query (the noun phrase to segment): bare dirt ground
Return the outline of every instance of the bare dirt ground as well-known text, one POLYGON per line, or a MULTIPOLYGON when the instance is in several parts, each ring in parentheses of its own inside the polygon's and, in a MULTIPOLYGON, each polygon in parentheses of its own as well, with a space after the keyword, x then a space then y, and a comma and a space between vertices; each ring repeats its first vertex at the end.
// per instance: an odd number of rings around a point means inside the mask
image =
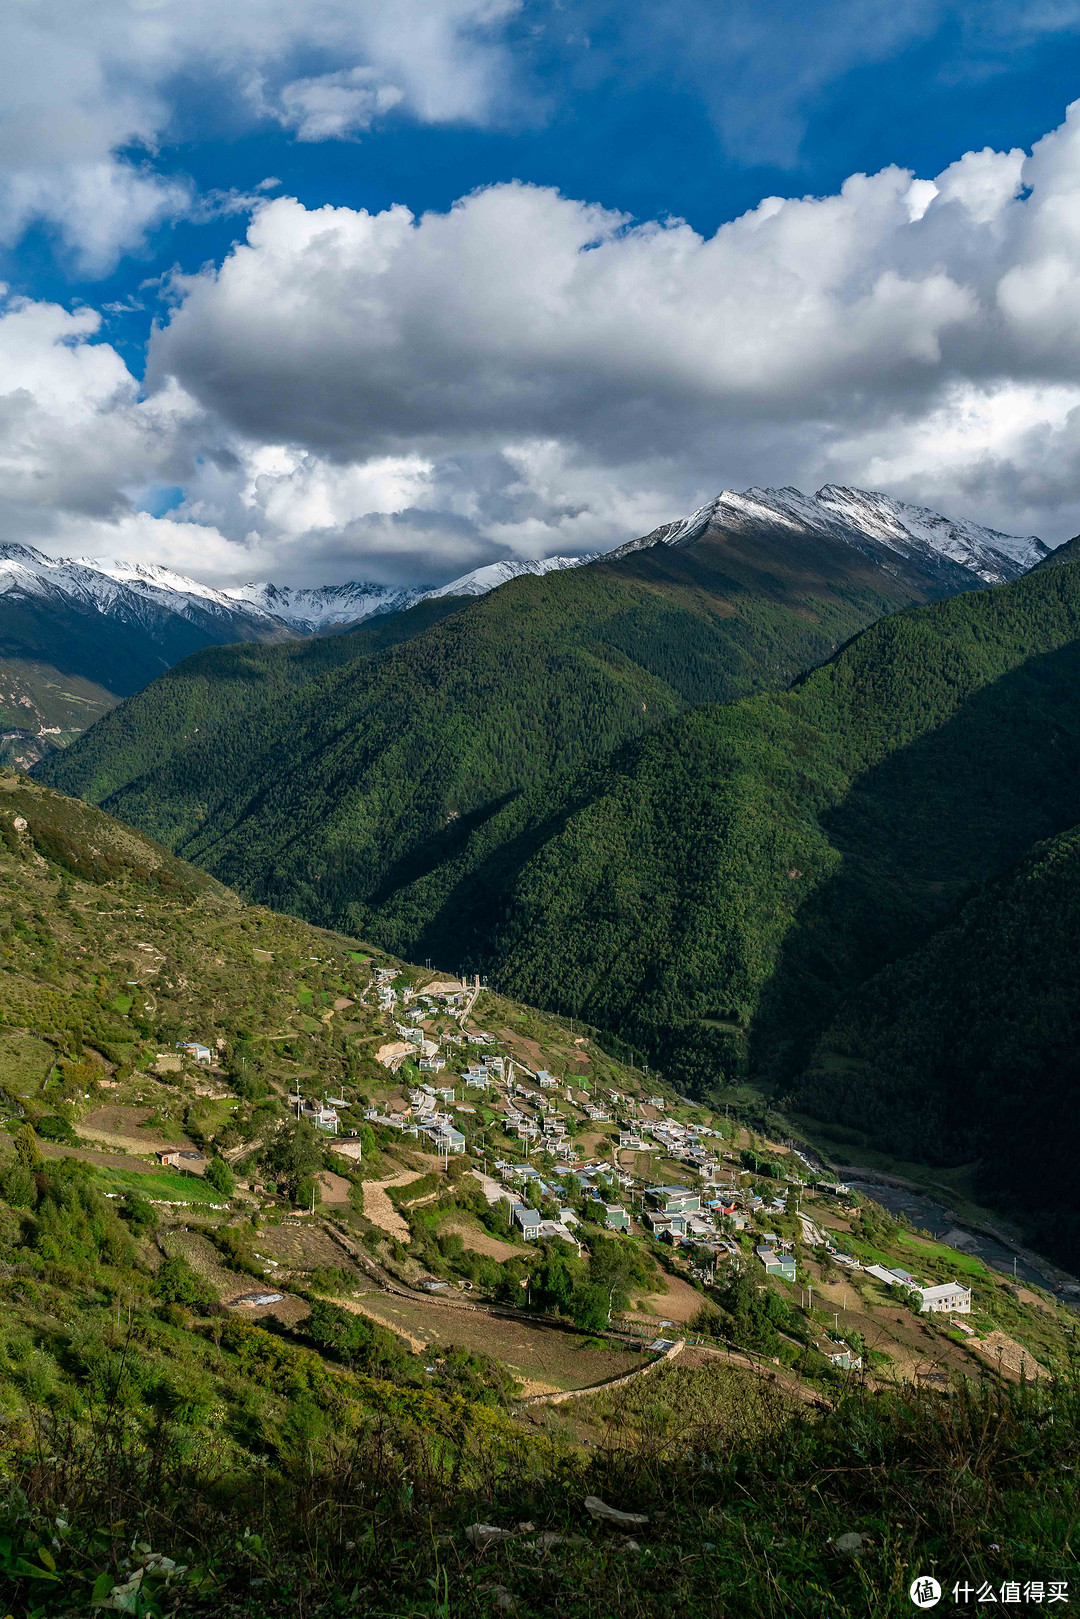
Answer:
POLYGON ((386 1065, 408 1055, 411 1049, 409 1043, 404 1041, 389 1041, 379 1047, 375 1055, 377 1061, 386 1065))
POLYGON ((423 1347, 453 1345, 487 1354, 500 1361, 534 1394, 597 1383, 640 1366, 640 1357, 630 1350, 624 1350, 537 1325, 456 1309, 439 1303, 407 1299, 374 1292, 357 1300, 360 1310, 401 1335, 422 1340, 423 1347))
MULTIPOLYGON (((891 1375, 905 1378, 947 1382, 953 1374, 970 1375, 972 1363, 968 1351, 974 1339, 967 1345, 960 1345, 947 1338, 926 1320, 893 1305, 866 1304, 851 1278, 843 1277, 828 1283, 821 1281, 819 1272, 813 1284, 814 1306, 834 1312, 834 1324, 840 1335, 858 1331, 869 1348, 887 1354, 892 1362, 891 1375)), ((819 1268, 809 1267, 812 1276, 819 1268)))
MULTIPOLYGON (((294 1326, 303 1320, 310 1314, 310 1307, 305 1301, 287 1292, 282 1299, 268 1305, 256 1306, 243 1303, 234 1306, 235 1313, 243 1319, 258 1321, 267 1316, 273 1317, 284 1325, 294 1326)), ((253 1283, 250 1291, 259 1291, 258 1284, 253 1283)), ((265 1291, 274 1291, 269 1283, 265 1291)))
POLYGON ((306 1224, 267 1226, 258 1232, 253 1244, 260 1252, 288 1267, 309 1270, 317 1266, 348 1266, 348 1261, 339 1245, 320 1228, 306 1224))
POLYGON ((345 1177, 325 1170, 318 1177, 321 1199, 324 1204, 333 1205, 339 1205, 348 1204, 349 1198, 350 1183, 345 1177))
POLYGON ((1045 1370, 1035 1361, 1030 1352, 1002 1331, 997 1328, 982 1339, 974 1338, 968 1340, 967 1347, 1010 1380, 1019 1381, 1022 1374, 1030 1379, 1045 1375, 1045 1370))
POLYGON ((668 1292, 644 1295, 639 1301, 645 1310, 628 1312, 627 1319, 632 1320, 641 1315, 645 1315, 684 1324, 690 1321, 700 1310, 705 1302, 704 1296, 683 1279, 673 1276, 666 1276, 668 1292))
POLYGON ((496 1030, 497 1037, 511 1048, 510 1054, 534 1071, 547 1065, 546 1056, 537 1042, 507 1028, 496 1030))
POLYGON ((601 1142, 606 1140, 605 1134, 600 1130, 590 1130, 575 1138, 575 1144, 583 1158, 590 1158, 596 1155, 601 1142))
POLYGON ((528 1250, 497 1238, 476 1226, 472 1226, 463 1221, 451 1221, 442 1225, 440 1229, 445 1232, 455 1233, 461 1236, 465 1247, 471 1251, 500 1261, 521 1256, 528 1250))
POLYGON ((144 1129, 145 1121, 153 1116, 154 1109, 127 1106, 116 1104, 93 1109, 77 1126, 77 1132, 83 1140, 118 1144, 136 1153, 156 1152, 171 1147, 186 1148, 192 1146, 179 1128, 169 1125, 164 1132, 159 1127, 144 1129))
POLYGON ((580 1074, 585 1074, 591 1065, 591 1060, 586 1052, 574 1050, 567 1052, 567 1060, 574 1065, 580 1074))
POLYGON ((363 1188, 363 1208, 365 1216, 374 1224, 404 1244, 408 1244, 412 1238, 405 1220, 390 1201, 386 1192, 387 1188, 406 1184, 418 1177, 415 1170, 405 1170, 382 1181, 365 1181, 363 1188))
POLYGON ((1033 1305, 1047 1313, 1053 1313, 1053 1307, 1046 1298, 1029 1289, 1021 1287, 1017 1291, 1018 1300, 1023 1304, 1033 1305))

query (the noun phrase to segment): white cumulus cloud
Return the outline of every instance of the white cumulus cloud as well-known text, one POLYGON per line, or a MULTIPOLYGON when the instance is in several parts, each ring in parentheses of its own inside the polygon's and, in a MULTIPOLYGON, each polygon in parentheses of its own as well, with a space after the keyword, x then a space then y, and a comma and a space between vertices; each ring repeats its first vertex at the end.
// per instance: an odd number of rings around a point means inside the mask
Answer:
POLYGON ((1080 104, 1030 152, 970 151, 933 178, 894 168, 850 177, 835 196, 770 199, 705 238, 680 221, 636 222, 601 206, 519 183, 486 187, 439 214, 306 207, 288 196, 258 202, 246 237, 221 263, 172 282, 175 308, 153 337, 146 385, 140 390, 88 311, 12 301, 0 325, 0 501, 20 534, 67 535, 80 520, 95 524, 93 544, 115 552, 101 525, 128 523, 161 487, 178 490, 163 517, 205 578, 443 578, 496 557, 580 553, 625 540, 693 507, 725 485, 843 481, 879 488, 955 514, 1059 542, 1080 525, 1080 104))
POLYGON ((154 227, 192 207, 192 186, 155 165, 162 146, 195 133, 186 124, 184 81, 197 79, 203 88, 197 133, 206 136, 215 117, 219 133, 274 121, 310 141, 351 134, 398 105, 425 121, 485 121, 507 78, 501 28, 519 0, 308 0, 302 6, 277 0, 94 0, 21 0, 0 9, 0 242, 13 243, 31 224, 44 223, 57 233, 85 275, 103 274, 154 227), (321 73, 299 70, 314 59, 326 65, 321 73))

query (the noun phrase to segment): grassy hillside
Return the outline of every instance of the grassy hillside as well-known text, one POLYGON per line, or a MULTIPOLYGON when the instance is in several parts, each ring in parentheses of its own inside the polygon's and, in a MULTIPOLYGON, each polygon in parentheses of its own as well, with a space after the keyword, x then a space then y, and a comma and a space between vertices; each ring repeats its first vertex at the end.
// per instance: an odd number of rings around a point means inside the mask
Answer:
MULTIPOLYGON (((360 1124, 361 1162, 290 1115, 289 1086, 386 1108, 403 1081, 372 1058, 372 1044, 394 1030, 371 988, 376 967, 413 992, 433 978, 344 938, 252 906, 106 816, 10 773, 0 775, 0 1322, 0 1560, 5 1610, 21 1618, 99 1613, 325 1619, 346 1614, 584 1619, 612 1610, 631 1619, 708 1615, 772 1619, 828 1609, 842 1619, 908 1613, 907 1582, 928 1566, 1003 1579, 1069 1578, 1061 1553, 1077 1516, 1077 1393, 1067 1377, 1068 1317, 1042 1289, 1021 1294, 984 1265, 902 1227, 873 1205, 815 1196, 777 1143, 741 1137, 746 1199, 798 1191, 766 1216, 796 1255, 801 1285, 695 1272, 695 1257, 636 1232, 613 1240, 583 1214, 584 1259, 566 1242, 516 1243, 469 1173, 500 1131, 457 1114, 471 1141, 463 1161, 447 1170, 383 1127, 360 1124), (566 1309, 575 1287, 601 1320, 623 1290, 652 1290, 628 1316, 699 1309, 698 1347, 648 1376, 617 1330, 576 1331, 566 1309), (899 1290, 837 1266, 836 1253, 914 1266, 929 1279, 958 1275, 974 1290, 971 1336, 914 1313, 899 1290), (537 1356, 548 1388, 575 1389, 632 1368, 638 1376, 555 1407, 520 1402, 537 1356), (838 1374, 817 1350, 835 1324, 866 1354, 866 1376, 838 1374), (516 1300, 486 1316, 458 1315, 414 1284, 434 1275, 460 1297, 516 1300), (196 1168, 159 1167, 160 1142, 202 1155, 196 1168), (176 1038, 209 1040, 212 1068, 176 1053, 176 1038), (633 1524, 596 1517, 597 1503, 637 1514, 633 1524), (279 1303, 243 1303, 272 1288, 279 1303)), ((549 1065, 578 1089, 610 1082, 641 1113, 642 1081, 565 1023, 495 996, 480 996, 473 1013, 499 1030, 499 1050, 549 1065)), ((652 1153, 647 1171, 688 1182, 687 1166, 652 1153)), ((664 1090, 671 1118, 708 1120, 664 1090)))
MULTIPOLYGON (((871 1205, 807 1186, 803 1167, 775 1143, 727 1130, 731 1179, 749 1211, 760 1207, 799 1265, 798 1284, 763 1276, 752 1251, 753 1225, 710 1275, 691 1244, 675 1250, 635 1228, 622 1237, 607 1235, 578 1198, 584 1252, 561 1240, 522 1244, 470 1171, 509 1145, 489 1107, 456 1111, 468 1151, 450 1167, 366 1116, 372 1101, 381 1115, 409 1081, 376 1057, 409 995, 460 1065, 450 1038, 466 1021, 438 1011, 436 975, 389 960, 358 942, 243 903, 202 873, 99 812, 11 773, 0 774, 0 1572, 5 1606, 17 1618, 106 1613, 583 1619, 608 1611, 633 1619, 908 1613, 907 1583, 928 1566, 995 1580, 1069 1578, 1064 1548, 1077 1518, 1078 1396, 1068 1377, 1070 1319, 1043 1289, 1021 1291, 974 1259, 929 1241, 871 1205), (930 1281, 960 1276, 973 1290, 970 1334, 917 1314, 901 1289, 858 1271, 857 1260, 913 1267, 930 1281), (344 1157, 341 1141, 294 1119, 289 1093, 340 1096, 362 1159, 344 1157), (634 1319, 656 1331, 660 1311, 698 1342, 674 1360, 643 1375, 651 1357, 630 1347, 634 1319), (822 1347, 836 1325, 865 1357, 865 1375, 839 1373, 822 1347), (585 1394, 558 1406, 523 1403, 524 1386, 585 1394), (383 1010, 373 981, 379 968, 397 986, 398 1010, 383 1010), (192 1036, 211 1048, 209 1069, 175 1044, 192 1036), (198 1155, 162 1167, 164 1145, 198 1155), (604 1505, 638 1515, 631 1524, 603 1517, 604 1505), (446 1303, 489 1301, 473 1316, 446 1303)), ((618 1127, 560 1099, 617 1092, 629 1113, 656 1120, 640 1076, 610 1059, 579 1029, 483 992, 467 1025, 483 1020, 503 1056, 559 1075, 560 1101, 582 1152, 608 1161, 618 1127)), ((657 1146, 628 1160, 683 1185, 696 1184, 686 1163, 657 1146)), ((722 1126, 663 1087, 664 1119, 722 1126)))
MULTIPOLYGON (((699 703, 782 686, 884 612, 940 593, 944 586, 900 565, 893 572, 837 539, 764 531, 750 539, 715 532, 684 551, 655 546, 620 559, 514 582, 477 601, 428 604, 317 648, 231 649, 194 658, 121 707, 73 750, 42 768, 43 779, 107 807, 250 895, 324 923, 362 930, 408 952, 426 916, 394 898, 423 874, 450 866, 474 830, 522 791, 543 792, 557 776, 699 703)), ((971 577, 957 567, 953 587, 968 588, 971 577)))

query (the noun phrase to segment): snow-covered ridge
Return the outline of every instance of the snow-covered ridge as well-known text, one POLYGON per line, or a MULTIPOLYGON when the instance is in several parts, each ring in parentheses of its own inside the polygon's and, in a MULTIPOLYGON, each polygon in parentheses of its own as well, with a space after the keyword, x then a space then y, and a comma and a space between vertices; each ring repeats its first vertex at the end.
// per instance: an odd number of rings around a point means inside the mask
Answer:
MULTIPOLYGON (((0 595, 34 598, 57 605, 66 604, 96 610, 108 616, 144 622, 163 613, 230 619, 236 615, 234 606, 223 593, 157 565, 106 559, 53 559, 29 546, 0 544, 0 595)), ((266 615, 261 615, 268 630, 276 627, 266 615)))
MULTIPOLYGON (((293 587, 261 581, 219 590, 155 564, 104 558, 54 559, 27 545, 0 545, 0 598, 22 597, 99 613, 114 623, 137 625, 157 638, 178 615, 214 641, 277 638, 351 628, 378 614, 400 611, 426 599, 481 596, 518 577, 575 568, 598 559, 596 555, 487 563, 440 587, 413 589, 360 581, 317 587, 293 587)), ((689 516, 607 553, 609 560, 655 545, 685 546, 714 528, 750 534, 763 527, 827 533, 876 556, 888 566, 888 555, 900 555, 924 568, 963 568, 983 582, 996 584, 1020 575, 1050 553, 1037 536, 1013 536, 870 491, 827 485, 811 497, 794 488, 751 488, 741 493, 725 490, 689 516)))
POLYGON ((358 623, 375 614, 396 611, 412 605, 419 597, 417 591, 364 582, 352 582, 341 586, 299 587, 280 586, 272 583, 252 583, 227 589, 222 593, 232 605, 265 613, 301 633, 311 633, 358 623))
POLYGON ((482 595, 523 574, 539 575, 580 565, 593 558, 556 557, 537 561, 502 561, 482 566, 440 587, 415 589, 358 581, 333 586, 293 587, 261 581, 218 590, 156 564, 101 558, 53 559, 29 546, 0 544, 0 596, 17 596, 98 611, 111 618, 148 626, 171 613, 204 624, 217 623, 229 640, 229 627, 262 636, 308 634, 354 626, 375 615, 402 610, 428 598, 482 595))
POLYGON ((527 574, 541 576, 549 572, 575 568, 596 559, 593 554, 579 557, 555 557, 537 561, 500 561, 482 566, 443 586, 425 592, 416 599, 428 599, 452 596, 477 596, 485 594, 514 578, 527 574))
POLYGON ((871 544, 911 558, 944 559, 968 570, 985 583, 997 584, 1021 575, 1051 552, 1037 536, 1012 536, 966 520, 953 520, 926 508, 915 506, 875 492, 827 484, 811 497, 794 488, 751 488, 741 493, 725 490, 685 519, 657 532, 657 543, 687 546, 713 526, 735 532, 752 532, 754 528, 784 526, 796 531, 825 533, 858 545, 871 544))

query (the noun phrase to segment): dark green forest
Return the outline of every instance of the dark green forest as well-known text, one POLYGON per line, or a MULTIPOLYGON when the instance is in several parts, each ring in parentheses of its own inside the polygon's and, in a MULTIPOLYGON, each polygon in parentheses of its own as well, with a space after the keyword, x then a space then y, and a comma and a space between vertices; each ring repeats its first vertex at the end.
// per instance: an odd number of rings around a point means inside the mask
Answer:
POLYGON ((955 1163, 981 1160, 979 1195, 1011 1213, 1062 1257, 1076 1255, 1074 1072, 1075 947, 1057 944, 1075 924, 1069 841, 1029 858, 1031 846, 1075 825, 1080 803, 1080 568, 1062 559, 1010 585, 895 616, 877 625, 788 692, 695 711, 573 782, 556 805, 517 805, 473 841, 472 863, 420 942, 428 950, 471 939, 502 986, 617 1031, 647 1052, 676 1083, 706 1094, 718 1081, 751 1077, 818 1117, 852 1123, 885 1149, 955 1163), (1023 972, 996 960, 995 930, 1009 933, 1023 972), (811 1051, 835 1017, 827 1048, 811 1051), (1023 861, 1020 874, 980 893, 1023 861))
POLYGON ((821 1041, 796 1085, 792 1101, 810 1115, 851 1123, 903 1159, 975 1166, 973 1188, 981 1202, 1004 1209, 1022 1224, 1035 1244, 1074 1257, 1080 1253, 1080 1208, 1072 1195, 1080 1138, 1075 1117, 1080 1071, 1080 829, 1075 828, 1039 846, 1006 876, 986 886, 923 947, 878 973, 849 998, 821 1041))
POLYGON ((752 540, 715 533, 680 551, 659 547, 541 578, 524 577, 479 600, 445 599, 379 619, 347 635, 296 645, 216 649, 194 656, 124 704, 72 749, 40 770, 43 780, 102 805, 253 896, 323 922, 334 920, 405 948, 427 917, 408 891, 417 878, 452 866, 474 831, 520 793, 543 793, 560 777, 697 704, 783 686, 883 613, 972 584, 963 568, 926 577, 903 563, 893 572, 839 539, 765 532, 752 540))

